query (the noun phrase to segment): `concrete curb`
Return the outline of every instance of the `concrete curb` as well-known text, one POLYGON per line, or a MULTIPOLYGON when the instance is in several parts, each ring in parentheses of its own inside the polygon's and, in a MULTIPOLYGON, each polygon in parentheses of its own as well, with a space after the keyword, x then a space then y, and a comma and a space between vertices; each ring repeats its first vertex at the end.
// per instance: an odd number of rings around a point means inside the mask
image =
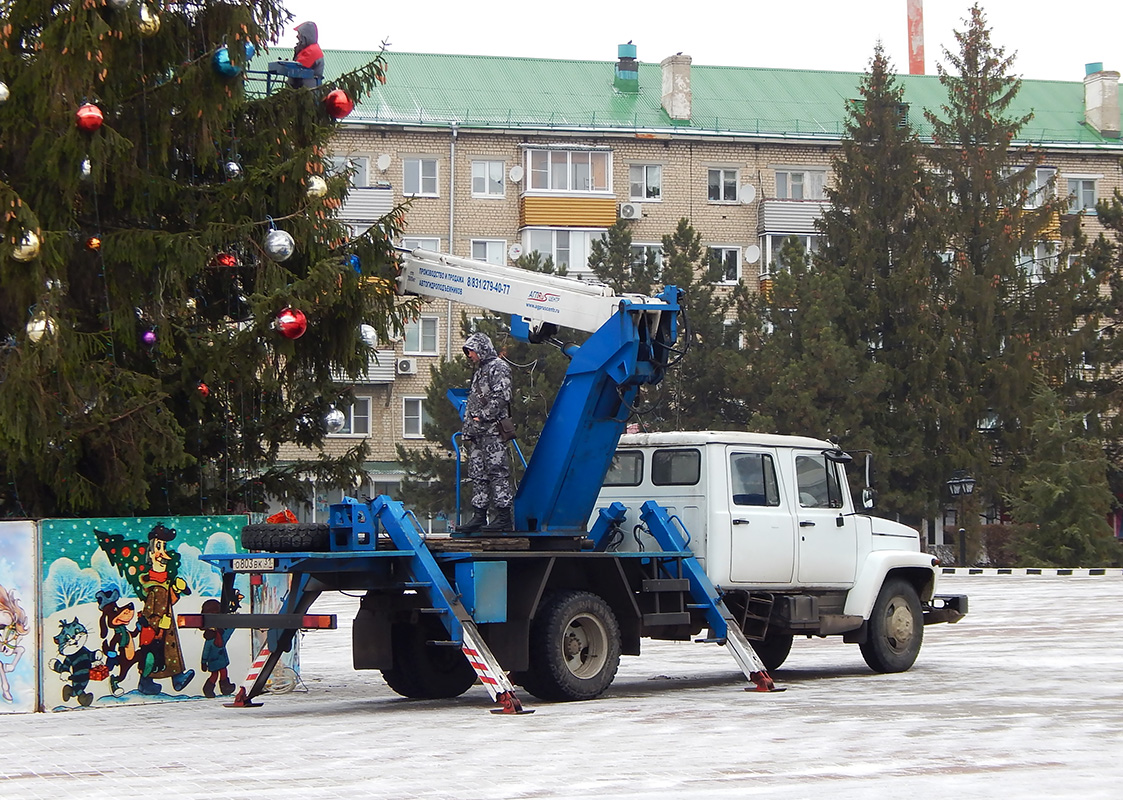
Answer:
POLYGON ((1018 576, 1074 577, 1103 576, 1123 577, 1123 568, 989 568, 967 567, 940 567, 942 575, 958 575, 1001 576, 1009 575, 1018 576))

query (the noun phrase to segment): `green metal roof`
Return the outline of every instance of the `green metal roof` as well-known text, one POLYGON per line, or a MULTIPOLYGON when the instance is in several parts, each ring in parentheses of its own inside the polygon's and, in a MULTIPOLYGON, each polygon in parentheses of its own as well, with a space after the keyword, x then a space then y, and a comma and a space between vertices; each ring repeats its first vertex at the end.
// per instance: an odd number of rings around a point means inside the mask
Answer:
MULTIPOLYGON (((692 119, 674 122, 661 107, 662 70, 658 64, 639 63, 639 93, 622 93, 613 87, 615 62, 389 52, 385 55, 388 65, 387 83, 360 101, 348 122, 445 127, 454 122, 462 128, 685 133, 837 139, 844 129, 846 102, 857 98, 861 73, 691 65, 692 119)), ((1009 115, 1035 114, 1023 130, 1022 140, 1058 146, 1123 148, 1120 139, 1106 139, 1084 124, 1084 89, 1082 81, 1024 80, 1009 115)), ((922 137, 931 131, 922 111, 929 109, 938 113, 947 96, 937 76, 899 75, 909 107, 909 121, 922 137)), ((375 52, 326 51, 326 79, 373 61, 375 52)))

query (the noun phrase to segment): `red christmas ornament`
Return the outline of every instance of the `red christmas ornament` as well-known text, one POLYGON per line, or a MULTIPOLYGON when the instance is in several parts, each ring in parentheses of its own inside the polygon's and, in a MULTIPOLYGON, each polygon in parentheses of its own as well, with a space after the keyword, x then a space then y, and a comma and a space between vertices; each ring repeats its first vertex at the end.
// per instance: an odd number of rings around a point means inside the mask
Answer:
POLYGON ((92 251, 96 251, 100 249, 101 245, 101 239, 95 236, 96 237, 90 237, 86 240, 85 244, 86 248, 92 251))
POLYGON ((324 104, 328 114, 335 119, 341 119, 347 116, 353 111, 354 103, 344 91, 340 89, 335 89, 326 95, 324 99, 324 104))
POLYGON ((76 113, 76 123, 79 129, 88 133, 92 133, 99 129, 103 123, 104 117, 102 111, 96 105, 90 104, 85 104, 78 109, 76 113))
POLYGON ((203 382, 198 383, 197 390, 201 397, 205 398, 209 397, 210 390, 208 386, 203 382))
POLYGON ((289 339, 296 339, 302 336, 307 330, 307 321, 304 313, 296 309, 287 308, 279 313, 275 320, 274 327, 284 336, 289 339))
POLYGON ((222 253, 215 257, 214 262, 217 266, 230 267, 237 267, 237 258, 233 254, 227 253, 222 253))

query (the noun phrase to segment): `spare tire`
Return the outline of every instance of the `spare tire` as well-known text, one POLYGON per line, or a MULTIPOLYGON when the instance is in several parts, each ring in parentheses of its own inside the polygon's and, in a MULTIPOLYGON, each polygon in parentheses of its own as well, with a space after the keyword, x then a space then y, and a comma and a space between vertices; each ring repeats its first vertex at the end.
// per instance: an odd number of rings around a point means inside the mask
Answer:
POLYGON ((330 535, 329 526, 325 523, 265 523, 244 525, 241 535, 241 543, 244 549, 277 552, 327 552, 330 546, 330 535))

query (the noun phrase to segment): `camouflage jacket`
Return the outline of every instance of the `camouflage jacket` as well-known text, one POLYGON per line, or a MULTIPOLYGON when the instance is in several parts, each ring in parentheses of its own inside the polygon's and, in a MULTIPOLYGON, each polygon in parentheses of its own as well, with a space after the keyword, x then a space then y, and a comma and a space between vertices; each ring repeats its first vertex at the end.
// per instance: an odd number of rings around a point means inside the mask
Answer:
POLYGON ((512 393, 511 368, 499 357, 487 336, 481 333, 474 333, 468 337, 465 347, 479 354, 480 360, 473 376, 467 401, 462 431, 465 438, 474 439, 489 435, 498 436, 496 425, 497 421, 508 416, 512 393))

